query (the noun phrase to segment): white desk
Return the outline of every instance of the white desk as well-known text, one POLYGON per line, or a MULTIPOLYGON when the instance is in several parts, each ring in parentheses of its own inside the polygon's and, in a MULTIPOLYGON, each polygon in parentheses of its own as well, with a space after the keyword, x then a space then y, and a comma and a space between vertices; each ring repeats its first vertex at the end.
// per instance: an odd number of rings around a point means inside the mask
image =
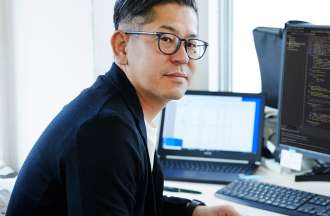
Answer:
MULTIPOLYGON (((164 192, 164 195, 181 197, 191 199, 197 199, 203 201, 208 205, 220 205, 227 204, 231 205, 237 209, 242 215, 255 216, 270 216, 281 215, 283 214, 274 213, 267 211, 247 206, 224 200, 218 198, 214 195, 216 191, 225 186, 223 185, 211 184, 193 183, 189 182, 169 181, 165 181, 165 186, 170 186, 196 190, 202 191, 202 195, 194 194, 183 193, 169 192, 164 192)), ((259 180, 266 182, 289 187, 306 191, 320 194, 330 196, 330 182, 294 182, 294 175, 283 172, 281 172, 279 166, 273 162, 267 163, 259 167, 256 175, 258 175, 262 178, 259 180)))

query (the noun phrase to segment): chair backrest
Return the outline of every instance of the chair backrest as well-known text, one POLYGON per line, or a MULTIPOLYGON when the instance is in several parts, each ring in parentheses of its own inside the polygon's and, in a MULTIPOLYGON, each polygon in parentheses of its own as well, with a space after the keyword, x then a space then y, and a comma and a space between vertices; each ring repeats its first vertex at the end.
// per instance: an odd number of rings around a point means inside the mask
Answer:
MULTIPOLYGON (((283 51, 282 47, 283 43, 283 33, 284 29, 280 28, 264 27, 258 27, 253 30, 253 34, 255 46, 259 63, 260 73, 261 73, 262 91, 265 97, 265 105, 275 108, 279 107, 278 106, 278 101, 279 89, 281 65, 282 55, 283 51)), ((285 28, 289 25, 293 24, 298 25, 309 24, 309 22, 292 20, 285 23, 285 28)))

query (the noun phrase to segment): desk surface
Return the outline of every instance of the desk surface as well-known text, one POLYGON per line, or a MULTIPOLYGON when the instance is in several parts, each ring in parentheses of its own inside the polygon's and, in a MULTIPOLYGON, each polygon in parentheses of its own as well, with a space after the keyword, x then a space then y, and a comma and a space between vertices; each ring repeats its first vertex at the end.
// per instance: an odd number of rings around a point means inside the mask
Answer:
MULTIPOLYGON (((187 182, 171 181, 165 181, 165 186, 171 186, 202 191, 202 195, 190 194, 186 193, 164 192, 165 195, 172 196, 182 197, 190 199, 197 199, 203 201, 209 205, 220 205, 227 204, 231 205, 237 209, 242 215, 255 216, 270 216, 281 215, 283 214, 274 213, 267 211, 247 206, 224 200, 215 197, 215 192, 225 185, 214 184, 196 183, 187 182)), ((330 182, 294 182, 294 175, 290 173, 281 171, 281 170, 278 164, 271 161, 265 161, 262 166, 259 167, 256 173, 257 176, 260 177, 260 181, 266 182, 282 186, 285 186, 314 193, 330 196, 330 182)))

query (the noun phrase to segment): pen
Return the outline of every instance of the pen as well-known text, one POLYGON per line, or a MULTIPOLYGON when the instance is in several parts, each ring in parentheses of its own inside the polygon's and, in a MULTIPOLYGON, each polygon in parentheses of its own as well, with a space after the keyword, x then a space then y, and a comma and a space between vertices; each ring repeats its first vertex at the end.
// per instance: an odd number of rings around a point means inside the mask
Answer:
POLYGON ((181 188, 173 187, 164 186, 164 191, 173 192, 182 192, 187 193, 198 194, 202 194, 202 192, 194 190, 186 189, 181 188))

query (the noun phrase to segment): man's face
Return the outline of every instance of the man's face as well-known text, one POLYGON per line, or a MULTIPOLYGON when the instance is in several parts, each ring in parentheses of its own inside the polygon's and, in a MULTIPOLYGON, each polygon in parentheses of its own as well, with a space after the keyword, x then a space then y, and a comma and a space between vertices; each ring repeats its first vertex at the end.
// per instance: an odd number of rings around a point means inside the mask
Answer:
MULTIPOLYGON (((165 55, 159 50, 158 45, 157 36, 143 35, 129 35, 129 41, 126 48, 127 58, 128 64, 126 65, 127 75, 135 87, 140 98, 146 98, 155 100, 161 103, 165 103, 173 99, 178 99, 183 96, 189 85, 196 68, 196 61, 190 60, 185 50, 183 42, 178 51, 171 55, 165 55)), ((196 37, 197 33, 197 16, 193 9, 189 7, 180 5, 173 3, 161 5, 153 7, 154 17, 152 22, 145 25, 139 30, 147 32, 165 32, 172 33, 182 38, 187 39, 196 37)))

